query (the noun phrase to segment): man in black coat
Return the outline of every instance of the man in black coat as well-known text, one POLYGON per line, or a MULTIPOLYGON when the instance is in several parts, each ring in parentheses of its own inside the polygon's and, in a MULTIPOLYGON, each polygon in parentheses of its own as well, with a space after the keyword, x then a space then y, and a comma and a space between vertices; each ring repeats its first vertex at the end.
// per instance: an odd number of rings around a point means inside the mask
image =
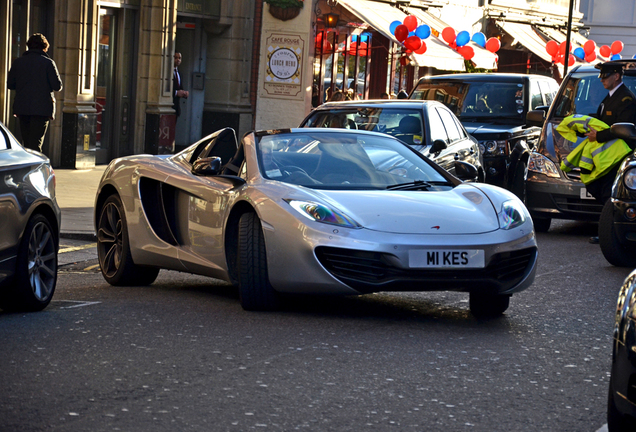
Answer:
POLYGON ((8 74, 7 85, 9 89, 16 91, 13 107, 13 114, 18 117, 23 144, 26 148, 41 151, 49 121, 55 117, 55 101, 54 92, 62 89, 62 82, 55 63, 47 54, 49 43, 44 35, 37 33, 30 37, 27 43, 28 50, 20 57, 14 61, 8 74))
POLYGON ((175 52, 174 57, 173 87, 173 109, 175 109, 177 118, 181 113, 180 99, 183 98, 187 99, 189 95, 189 92, 183 89, 183 86, 180 74, 178 70, 178 66, 180 65, 182 60, 182 56, 180 52, 175 52))
MULTIPOLYGON (((623 71, 623 63, 611 61, 596 65, 600 70, 599 77, 604 87, 610 92, 603 100, 599 106, 595 117, 610 126, 616 123, 623 122, 636 123, 636 97, 622 81, 623 71)), ((608 173, 586 185, 588 192, 604 205, 611 196, 611 189, 620 165, 616 164, 608 173)), ((610 129, 598 131, 592 130, 586 134, 590 141, 595 141, 602 143, 615 139, 610 129)), ((598 243, 598 237, 591 237, 590 242, 594 244, 598 243)))

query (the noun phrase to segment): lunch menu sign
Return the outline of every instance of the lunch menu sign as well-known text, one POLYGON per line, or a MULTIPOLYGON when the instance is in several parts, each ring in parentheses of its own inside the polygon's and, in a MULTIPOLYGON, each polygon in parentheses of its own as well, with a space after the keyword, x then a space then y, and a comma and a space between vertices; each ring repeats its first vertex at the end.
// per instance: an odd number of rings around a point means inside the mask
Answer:
POLYGON ((266 34, 265 42, 267 55, 265 64, 266 68, 262 90, 264 96, 289 99, 303 100, 304 96, 302 85, 303 58, 306 42, 304 36, 299 34, 286 33, 278 31, 271 31, 266 34))

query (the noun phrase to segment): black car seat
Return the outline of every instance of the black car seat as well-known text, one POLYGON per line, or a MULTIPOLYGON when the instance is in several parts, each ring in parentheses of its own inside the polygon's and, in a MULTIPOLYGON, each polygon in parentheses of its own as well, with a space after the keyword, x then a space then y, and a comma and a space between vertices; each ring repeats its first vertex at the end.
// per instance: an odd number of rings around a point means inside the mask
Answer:
MULTIPOLYGON (((398 128, 399 132, 394 136, 407 144, 411 145, 416 144, 414 138, 416 135, 419 136, 421 141, 422 134, 421 125, 420 121, 417 117, 411 116, 405 116, 400 120, 398 128)), ((421 144, 420 140, 417 144, 421 144)))
POLYGON ((317 166, 311 177, 323 183, 345 183, 353 184, 370 182, 374 176, 375 168, 364 149, 357 143, 321 143, 317 145, 321 153, 317 166))
POLYGON ((209 157, 221 157, 222 166, 226 164, 236 155, 238 147, 235 131, 231 128, 224 128, 215 134, 215 135, 211 141, 201 153, 198 158, 209 157))

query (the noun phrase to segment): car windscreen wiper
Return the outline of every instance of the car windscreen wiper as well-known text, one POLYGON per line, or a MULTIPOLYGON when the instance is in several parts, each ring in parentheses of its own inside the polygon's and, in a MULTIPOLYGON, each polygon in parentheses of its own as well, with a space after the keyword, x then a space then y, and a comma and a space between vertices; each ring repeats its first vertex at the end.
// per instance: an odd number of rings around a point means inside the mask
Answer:
POLYGON ((428 190, 432 186, 431 182, 420 180, 415 180, 415 181, 386 186, 386 190, 428 190))

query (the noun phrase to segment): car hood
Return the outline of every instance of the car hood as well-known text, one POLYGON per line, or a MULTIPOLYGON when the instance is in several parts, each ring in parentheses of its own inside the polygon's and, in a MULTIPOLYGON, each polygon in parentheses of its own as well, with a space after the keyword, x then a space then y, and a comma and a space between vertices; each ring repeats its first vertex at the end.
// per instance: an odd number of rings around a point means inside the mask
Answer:
POLYGON ((335 191, 315 190, 317 198, 325 204, 329 203, 349 216, 365 228, 383 232, 413 234, 479 234, 499 229, 498 217, 488 196, 481 190, 469 184, 462 184, 449 191, 395 191, 375 190, 335 191))
POLYGON ((464 126, 468 133, 477 137, 489 135, 493 135, 494 136, 506 133, 515 133, 519 126, 507 124, 477 123, 479 122, 461 122, 464 126))

